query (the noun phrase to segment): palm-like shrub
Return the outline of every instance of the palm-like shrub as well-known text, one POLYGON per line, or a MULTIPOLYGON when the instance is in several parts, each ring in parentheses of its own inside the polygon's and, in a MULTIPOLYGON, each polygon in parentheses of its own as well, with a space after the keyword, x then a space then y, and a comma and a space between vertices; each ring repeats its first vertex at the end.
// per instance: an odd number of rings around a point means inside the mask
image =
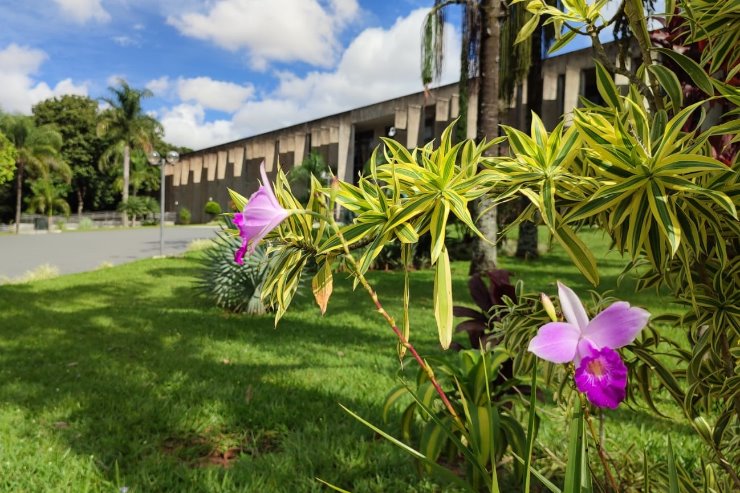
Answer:
POLYGON ((267 270, 269 266, 269 258, 264 247, 258 245, 253 254, 245 257, 243 265, 238 265, 234 260, 234 252, 239 248, 241 241, 239 237, 232 236, 227 230, 235 228, 230 218, 226 218, 221 231, 217 233, 217 237, 214 241, 212 246, 204 250, 203 265, 196 283, 197 289, 218 306, 231 312, 238 313, 244 312, 253 315, 263 314, 268 310, 261 300, 261 292, 267 270))

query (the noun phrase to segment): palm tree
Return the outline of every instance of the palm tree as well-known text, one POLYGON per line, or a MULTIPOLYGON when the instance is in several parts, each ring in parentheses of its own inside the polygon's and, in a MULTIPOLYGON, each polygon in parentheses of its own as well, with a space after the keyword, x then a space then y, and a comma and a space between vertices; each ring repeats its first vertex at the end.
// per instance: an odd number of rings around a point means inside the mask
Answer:
MULTIPOLYGON (((148 164, 147 156, 143 149, 136 148, 130 151, 129 178, 129 187, 131 192, 130 196, 137 196, 139 191, 155 191, 159 190, 159 186, 160 176, 158 168, 148 164)), ((118 173, 112 173, 116 176, 113 183, 115 188, 122 191, 124 188, 124 181, 121 171, 123 166, 121 166, 124 153, 124 143, 119 141, 118 145, 110 146, 101 156, 99 163, 100 170, 108 170, 115 169, 118 173)))
MULTIPOLYGON (((125 80, 119 79, 117 87, 109 87, 112 96, 101 99, 111 107, 102 113, 98 127, 98 131, 101 136, 107 138, 109 142, 109 148, 121 149, 122 154, 123 178, 122 202, 127 202, 129 195, 130 169, 131 148, 138 147, 146 151, 150 149, 155 136, 162 134, 162 128, 159 122, 153 118, 143 113, 141 99, 152 96, 151 90, 131 88, 125 80)), ((128 222, 127 214, 124 209, 122 216, 124 227, 128 222)))
POLYGON ((48 228, 51 232, 52 226, 52 219, 55 210, 61 210, 65 215, 69 215, 71 209, 68 203, 64 198, 68 190, 65 186, 71 180, 71 170, 67 165, 60 168, 60 176, 56 176, 47 165, 39 170, 40 174, 31 184, 31 189, 32 195, 28 200, 29 212, 35 212, 46 213, 48 218, 48 228), (60 184, 59 177, 63 180, 60 184))
MULTIPOLYGON (((440 77, 442 71, 444 12, 445 8, 451 5, 461 5, 463 9, 460 91, 461 120, 465 122, 468 109, 468 81, 470 77, 478 76, 477 139, 485 137, 490 139, 498 137, 500 83, 499 56, 511 57, 501 49, 501 27, 500 20, 503 12, 500 0, 435 0, 434 5, 427 16, 423 30, 422 55, 422 79, 425 85, 440 77)), ((479 200, 474 203, 478 228, 488 238, 496 240, 498 233, 496 208, 490 206, 483 200, 479 200)), ((475 241, 470 269, 471 273, 491 270, 495 269, 497 252, 495 245, 488 245, 480 241, 475 241)), ((490 148, 487 153, 497 153, 496 148, 490 148)))
POLYGON ((47 168, 62 168, 66 166, 60 158, 60 151, 62 143, 62 136, 50 126, 36 126, 32 117, 20 115, 1 115, 0 120, 0 129, 14 145, 17 153, 16 162, 16 208, 15 221, 16 235, 19 231, 22 202, 22 191, 26 167, 32 173, 40 174, 47 168))
MULTIPOLYGON (((531 17, 521 2, 504 7, 501 0, 436 0, 427 16, 423 32, 422 55, 422 82, 426 85, 439 78, 442 73, 444 12, 446 7, 453 5, 463 6, 462 22, 461 71, 459 85, 460 117, 463 122, 467 121, 469 84, 470 77, 479 76, 478 89, 478 108, 471 109, 478 113, 477 138, 487 137, 491 139, 499 135, 499 99, 510 101, 517 85, 529 76, 528 91, 528 105, 530 110, 541 113, 541 98, 534 93, 541 90, 541 23, 533 36, 519 43, 515 43, 518 33, 531 17)), ((475 239, 470 272, 474 273, 494 269, 497 257, 496 247, 475 239)), ((478 217, 478 228, 489 238, 495 239, 498 233, 497 211, 481 200, 474 204, 478 217)), ((532 241, 536 252, 536 228, 525 228, 523 232, 520 228, 520 239, 532 256, 532 241)), ((458 125, 458 138, 465 138, 466 124, 458 125)), ((492 148, 489 152, 496 153, 498 149, 492 148)), ((551 38, 551 34, 547 32, 546 37, 551 38)))

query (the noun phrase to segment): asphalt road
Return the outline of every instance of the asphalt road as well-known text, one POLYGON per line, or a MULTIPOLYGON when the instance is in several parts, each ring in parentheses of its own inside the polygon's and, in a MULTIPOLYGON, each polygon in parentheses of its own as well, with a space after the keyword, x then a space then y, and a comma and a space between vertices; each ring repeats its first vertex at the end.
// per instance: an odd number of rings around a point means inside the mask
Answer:
MULTIPOLYGON (((159 228, 155 227, 133 229, 99 230, 93 231, 11 235, 0 235, 0 277, 15 278, 44 264, 48 264, 57 268, 61 275, 92 270, 107 262, 115 265, 138 259, 159 256, 159 228)), ((170 255, 184 252, 190 242, 196 239, 211 238, 218 227, 210 226, 175 226, 164 228, 164 254, 170 255)))

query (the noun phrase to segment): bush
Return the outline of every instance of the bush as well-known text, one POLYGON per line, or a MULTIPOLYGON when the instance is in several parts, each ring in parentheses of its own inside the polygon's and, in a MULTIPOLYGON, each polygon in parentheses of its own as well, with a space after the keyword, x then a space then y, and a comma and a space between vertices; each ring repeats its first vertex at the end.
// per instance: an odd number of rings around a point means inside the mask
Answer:
POLYGON ((94 228, 95 227, 94 222, 91 218, 87 217, 84 217, 79 220, 78 226, 78 230, 89 230, 94 228))
POLYGON ((152 221, 155 213, 159 210, 159 203, 154 198, 145 196, 130 196, 126 202, 121 202, 118 207, 118 210, 122 212, 127 212, 132 218, 132 222, 135 222, 136 218, 140 217, 143 222, 152 221))
POLYGON ((183 207, 179 210, 178 215, 178 219, 180 224, 182 224, 186 225, 191 223, 192 216, 191 215, 190 210, 185 207, 183 207))
POLYGON ((269 260, 264 247, 258 245, 253 254, 244 257, 244 265, 238 265, 234 259, 234 254, 241 244, 241 238, 230 235, 227 229, 234 228, 231 218, 226 218, 212 245, 203 251, 203 267, 199 274, 199 279, 196 283, 196 288, 219 307, 234 313, 244 312, 253 315, 264 314, 267 310, 261 299, 261 290, 269 264, 269 260))
POLYGON ((222 209, 219 203, 214 201, 208 201, 205 205, 205 213, 214 216, 218 215, 222 213, 222 209))

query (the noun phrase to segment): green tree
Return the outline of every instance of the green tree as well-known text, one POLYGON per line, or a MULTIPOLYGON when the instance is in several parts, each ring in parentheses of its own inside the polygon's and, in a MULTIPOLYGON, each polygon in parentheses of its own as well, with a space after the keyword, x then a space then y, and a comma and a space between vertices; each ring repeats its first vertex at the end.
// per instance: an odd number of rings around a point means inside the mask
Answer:
POLYGON ((46 166, 39 170, 40 174, 31 183, 31 196, 27 199, 28 207, 28 211, 32 213, 38 212, 47 214, 48 220, 48 229, 51 230, 53 222, 53 215, 55 211, 62 211, 65 215, 69 215, 70 211, 70 207, 65 198, 69 188, 68 184, 71 177, 71 170, 68 168, 56 173, 46 166))
MULTIPOLYGON (((98 126, 98 134, 108 140, 108 146, 101 159, 110 161, 110 153, 121 152, 123 177, 122 202, 127 202, 129 195, 131 151, 135 147, 147 151, 151 149, 153 140, 162 133, 162 127, 158 121, 144 113, 141 104, 142 99, 153 95, 149 90, 131 88, 125 80, 119 79, 117 87, 108 87, 112 97, 101 98, 111 107, 102 113, 98 126)), ((125 208, 122 214, 124 226, 129 222, 125 208)))
POLYGON ((77 213, 81 214, 84 209, 92 206, 96 186, 105 186, 104 181, 100 179, 100 173, 96 165, 102 152, 102 142, 96 132, 98 113, 98 103, 89 97, 73 95, 65 95, 43 101, 35 105, 32 110, 37 125, 52 124, 63 137, 61 152, 62 159, 69 164, 72 172, 71 185, 75 195, 77 213))
POLYGON ((1 131, 0 134, 0 185, 8 181, 12 178, 15 168, 15 164, 17 153, 15 147, 1 131))
POLYGON ((299 198, 305 198, 308 194, 312 175, 323 182, 322 176, 330 172, 330 167, 321 154, 315 151, 313 151, 308 154, 300 165, 295 167, 289 174, 289 181, 300 188, 299 195, 306 195, 299 198))
POLYGON ((47 125, 37 126, 32 117, 20 115, 1 115, 0 120, 0 129, 8 138, 17 150, 16 165, 16 206, 15 215, 16 233, 19 232, 22 201, 22 193, 26 168, 33 175, 47 168, 62 168, 66 166, 61 159, 60 151, 62 144, 62 137, 55 129, 47 125))

